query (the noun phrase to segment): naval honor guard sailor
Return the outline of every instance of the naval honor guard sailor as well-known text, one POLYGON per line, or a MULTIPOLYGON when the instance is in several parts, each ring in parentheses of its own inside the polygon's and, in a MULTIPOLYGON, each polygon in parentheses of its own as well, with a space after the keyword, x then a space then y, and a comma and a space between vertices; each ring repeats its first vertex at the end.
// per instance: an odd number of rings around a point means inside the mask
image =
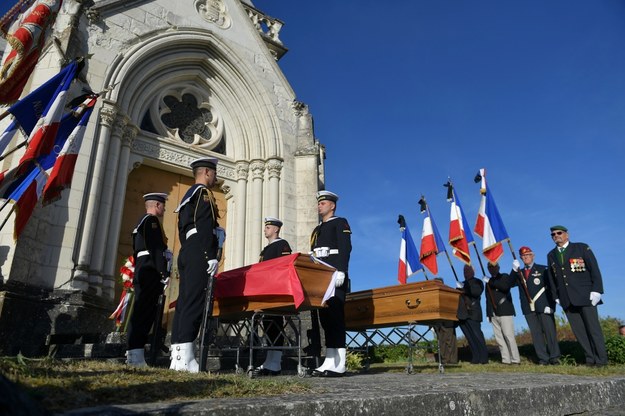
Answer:
POLYGON ((311 237, 311 250, 314 256, 334 267, 337 271, 335 277, 335 295, 326 301, 327 307, 319 310, 320 323, 324 330, 326 349, 326 356, 323 364, 312 372, 312 376, 327 377, 338 377, 343 376, 346 370, 346 347, 345 314, 344 310, 346 294, 349 293, 350 285, 348 273, 348 267, 351 250, 351 230, 346 218, 334 216, 339 196, 329 191, 318 191, 317 196, 317 203, 318 211, 321 221, 314 230, 311 237))
POLYGON ((217 183, 216 166, 218 162, 216 158, 206 157, 195 160, 191 163, 195 184, 187 191, 176 211, 178 215, 178 228, 181 247, 178 257, 178 268, 180 276, 179 294, 173 324, 171 339, 171 362, 170 369, 180 371, 199 372, 199 365, 195 357, 194 342, 198 335, 204 310, 206 291, 218 268, 218 251, 220 244, 220 228, 218 223, 219 215, 215 198, 210 188, 217 183))

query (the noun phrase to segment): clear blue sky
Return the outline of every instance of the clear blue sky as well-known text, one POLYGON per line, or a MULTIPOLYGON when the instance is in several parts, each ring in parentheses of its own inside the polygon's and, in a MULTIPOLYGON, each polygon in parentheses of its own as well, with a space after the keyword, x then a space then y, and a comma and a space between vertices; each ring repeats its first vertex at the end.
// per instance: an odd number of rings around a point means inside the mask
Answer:
MULTIPOLYGON (((485 167, 491 188, 515 250, 524 244, 532 247, 543 264, 552 245, 548 227, 557 223, 569 227, 571 240, 590 243, 598 259, 604 279, 604 301, 599 314, 625 320, 625 309, 620 299, 625 290, 622 241, 625 231, 625 202, 623 165, 625 158, 625 3, 620 0, 529 0, 521 2, 490 0, 397 0, 385 2, 366 0, 315 1, 257 0, 254 6, 286 23, 279 35, 290 51, 278 62, 301 102, 308 104, 315 120, 315 135, 327 147, 326 174, 327 188, 341 195, 337 214, 347 217, 353 229, 353 249, 350 270, 354 291, 395 285, 400 237, 396 216, 404 214, 416 242, 420 239, 423 218, 416 205, 421 194, 425 195, 443 238, 448 234, 449 205, 442 184, 451 176, 470 222, 474 223, 479 203, 479 187, 472 180, 479 168, 485 167)), ((454 277, 444 253, 438 257, 440 274, 453 287, 454 277)), ((507 271, 512 259, 507 249, 501 267, 507 271)), ((517 329, 526 325, 522 316, 516 318, 517 329)), ((0 6, 0 16, 10 6, 5 1, 0 6)), ((452 259, 459 274, 462 263, 452 259)), ((408 281, 424 278, 420 273, 408 281)), ((483 324, 488 336, 491 325, 483 324)), ((520 316, 516 289, 514 295, 520 316)))
MULTIPOLYGON (((589 243, 598 259, 604 279, 604 305, 599 307, 600 314, 625 320, 622 241, 625 230, 624 192, 625 130, 625 5, 621 0, 529 0, 524 2, 398 0, 387 2, 364 0, 318 1, 260 0, 253 2, 262 12, 286 22, 279 36, 290 51, 278 62, 300 100, 308 104, 314 117, 316 137, 327 147, 326 188, 340 195, 337 214, 348 218, 353 230, 353 249, 350 270, 354 291, 397 284, 396 276, 400 237, 396 216, 404 214, 414 239, 419 241, 423 222, 417 202, 424 193, 441 234, 447 239, 450 207, 442 184, 451 176, 470 222, 473 226, 479 205, 479 186, 472 181, 479 168, 486 168, 488 181, 515 250, 526 244, 534 249, 537 263, 546 263, 546 254, 553 246, 548 227, 557 223, 569 227, 571 240, 589 243)), ((440 274, 452 287, 455 279, 443 253, 438 258, 440 274)), ((507 247, 501 269, 508 271, 513 260, 507 247)), ((515 320, 517 329, 527 326, 522 315, 515 320)), ((454 266, 461 277, 462 264, 452 258, 454 266)), ((518 292, 513 290, 519 316, 518 292)), ((491 334, 489 323, 482 325, 486 333, 491 334)), ((411 281, 424 279, 419 273, 411 281)))

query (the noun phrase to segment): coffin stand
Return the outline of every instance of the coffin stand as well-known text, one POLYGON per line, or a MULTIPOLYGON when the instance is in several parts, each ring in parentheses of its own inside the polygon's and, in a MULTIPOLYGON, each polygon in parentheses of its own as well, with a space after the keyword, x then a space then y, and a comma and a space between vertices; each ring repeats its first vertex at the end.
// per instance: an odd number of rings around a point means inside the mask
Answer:
POLYGON ((275 349, 284 350, 297 350, 298 360, 298 376, 303 377, 307 371, 302 365, 301 324, 299 312, 320 308, 324 306, 324 297, 329 287, 333 287, 332 275, 336 269, 314 262, 307 254, 296 253, 290 255, 221 273, 217 275, 212 316, 218 319, 224 331, 236 335, 236 347, 228 346, 222 349, 235 349, 237 353, 237 363, 234 370, 239 373, 239 348, 249 348, 249 364, 246 371, 249 378, 253 377, 253 351, 275 349), (268 318, 282 315, 285 324, 279 329, 284 338, 284 345, 277 345, 265 335, 268 318))
MULTIPOLYGON (((413 349, 419 341, 424 340, 428 332, 440 325, 445 321, 457 321, 456 314, 459 300, 460 292, 445 285, 437 279, 400 285, 392 286, 356 292, 347 295, 345 307, 346 325, 347 331, 356 332, 348 335, 350 343, 360 349, 366 349, 371 344, 375 345, 374 337, 382 338, 383 342, 391 343, 399 337, 397 344, 407 342, 410 350, 409 363, 407 369, 408 374, 412 372, 412 355, 413 349), (421 333, 415 328, 419 325, 424 325, 428 327, 426 331, 421 333), (385 333, 382 329, 390 329, 385 333)), ((439 371, 444 372, 439 349, 439 371)))

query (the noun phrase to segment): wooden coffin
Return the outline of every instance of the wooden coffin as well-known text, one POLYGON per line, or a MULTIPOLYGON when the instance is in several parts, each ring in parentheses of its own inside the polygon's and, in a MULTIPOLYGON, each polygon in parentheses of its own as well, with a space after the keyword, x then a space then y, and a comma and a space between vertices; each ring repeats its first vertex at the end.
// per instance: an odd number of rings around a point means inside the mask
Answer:
POLYGON ((441 282, 434 280, 417 282, 350 293, 347 297, 345 307, 346 326, 347 330, 360 330, 394 326, 405 324, 412 322, 419 324, 428 325, 443 320, 457 321, 456 314, 459 300, 460 292, 445 285, 441 282))
POLYGON ((240 319, 252 315, 255 311, 264 310, 279 313, 290 313, 318 308, 322 307, 323 298, 330 283, 335 269, 313 262, 308 255, 300 253, 293 264, 300 280, 304 295, 303 303, 296 310, 292 296, 284 295, 270 295, 235 297, 215 298, 213 310, 213 316, 223 319, 240 319))

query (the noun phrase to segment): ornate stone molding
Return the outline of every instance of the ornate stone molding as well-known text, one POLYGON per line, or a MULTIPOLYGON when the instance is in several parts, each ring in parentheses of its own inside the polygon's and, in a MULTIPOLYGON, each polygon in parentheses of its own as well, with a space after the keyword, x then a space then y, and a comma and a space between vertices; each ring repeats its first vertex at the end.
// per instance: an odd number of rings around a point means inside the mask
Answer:
POLYGON ((267 162, 266 166, 268 173, 269 179, 271 179, 275 178, 279 179, 281 175, 281 171, 283 166, 283 161, 279 159, 272 159, 267 162))
POLYGON ((101 22, 101 15, 100 11, 92 8, 88 8, 85 13, 90 24, 97 24, 101 22))
POLYGON ((100 111, 100 122, 104 125, 108 127, 112 127, 112 126, 115 121, 118 111, 118 107, 109 103, 105 103, 105 104, 100 111))
POLYGON ((295 100, 292 103, 292 107, 294 110, 296 116, 299 117, 309 114, 309 110, 307 105, 305 103, 295 100))
POLYGON ((226 200, 228 200, 233 197, 233 194, 231 192, 232 188, 228 185, 224 184, 220 188, 224 195, 226 200))
POLYGON ((237 162, 236 167, 236 175, 237 181, 240 180, 247 180, 248 175, 249 171, 249 163, 247 162, 237 162))
MULTIPOLYGON (((181 152, 169 147, 164 147, 162 142, 157 143, 149 141, 150 140, 139 137, 133 141, 131 150, 135 153, 145 157, 169 163, 174 165, 186 167, 190 166, 190 163, 198 157, 195 155, 181 152)), ((217 171, 218 177, 231 180, 235 180, 235 170, 221 163, 217 165, 217 171)))
POLYGON ((295 156, 305 156, 318 155, 320 152, 320 147, 318 142, 316 142, 309 145, 298 148, 296 152, 295 151, 295 156))
POLYGON ((265 164, 264 162, 259 160, 251 161, 250 168, 252 172, 252 177, 254 180, 258 179, 262 179, 264 174, 265 168, 265 164))
POLYGON ((222 0, 195 0, 194 6, 199 16, 206 21, 215 24, 223 29, 227 29, 232 25, 232 21, 222 0))
POLYGON ((139 130, 136 126, 132 125, 128 125, 124 130, 123 132, 122 139, 122 146, 129 147, 131 147, 134 141, 137 136, 139 130))

